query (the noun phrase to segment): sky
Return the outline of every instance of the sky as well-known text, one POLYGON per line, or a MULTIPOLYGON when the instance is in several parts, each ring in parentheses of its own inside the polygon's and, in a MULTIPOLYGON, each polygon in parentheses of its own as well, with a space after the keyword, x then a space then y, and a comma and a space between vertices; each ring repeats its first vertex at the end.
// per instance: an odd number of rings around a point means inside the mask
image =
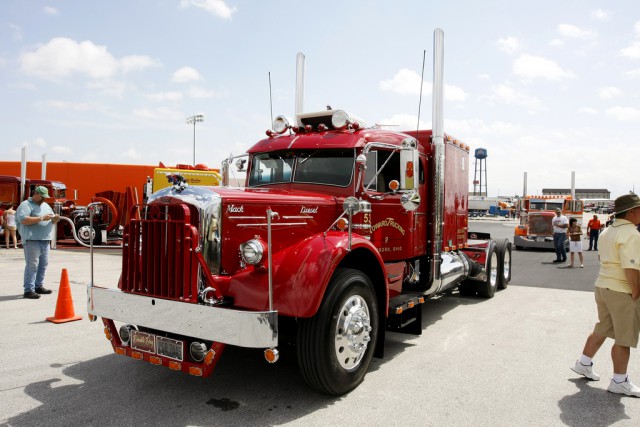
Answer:
MULTIPOLYGON (((541 194, 543 188, 570 188, 573 171, 576 188, 603 188, 615 197, 640 188, 640 8, 636 0, 604 1, 586 0, 488 1, 369 0, 283 1, 215 0, 58 0, 42 1, 4 0, 0 2, 0 161, 19 161, 25 145, 28 161, 59 161, 156 165, 191 164, 194 156, 194 126, 185 122, 187 117, 202 113, 206 118, 195 126, 196 162, 219 168, 223 158, 244 153, 271 128, 271 115, 294 116, 296 53, 306 55, 305 111, 324 110, 327 105, 350 112, 373 124, 396 125, 389 129, 431 129, 431 91, 434 28, 444 29, 445 131, 469 145, 472 151, 485 147, 488 195, 522 195, 527 172, 527 194, 541 194), (424 79, 422 103, 418 119, 421 75, 424 79)), ((470 191, 476 159, 470 158, 470 191)))

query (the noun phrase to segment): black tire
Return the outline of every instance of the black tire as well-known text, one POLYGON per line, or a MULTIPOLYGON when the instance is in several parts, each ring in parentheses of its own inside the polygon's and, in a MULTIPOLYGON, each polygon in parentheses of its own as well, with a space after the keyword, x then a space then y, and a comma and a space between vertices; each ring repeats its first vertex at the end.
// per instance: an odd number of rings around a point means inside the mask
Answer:
POLYGON ((498 275, 498 289, 506 289, 511 279, 511 267, 512 263, 511 256, 511 243, 506 239, 501 239, 496 242, 496 250, 498 254, 498 267, 497 271, 498 275))
POLYGON ((499 280, 498 279, 498 254, 496 250, 496 245, 493 241, 489 243, 489 248, 487 252, 487 257, 485 273, 486 273, 486 281, 479 283, 477 287, 479 296, 486 298, 492 298, 495 294, 499 280))
POLYGON ((96 223, 93 224, 93 233, 91 233, 90 222, 88 221, 80 221, 76 226, 76 232, 78 239, 82 242, 86 244, 90 243, 91 234, 93 235, 93 244, 97 245, 101 244, 102 240, 102 235, 100 230, 96 223))
POLYGON ((328 287, 321 305, 316 315, 311 318, 300 320, 297 335, 297 356, 302 375, 309 386, 319 391, 334 395, 342 395, 354 389, 363 381, 371 361, 375 349, 379 326, 378 307, 372 283, 366 275, 359 270, 343 268, 336 271, 328 287))

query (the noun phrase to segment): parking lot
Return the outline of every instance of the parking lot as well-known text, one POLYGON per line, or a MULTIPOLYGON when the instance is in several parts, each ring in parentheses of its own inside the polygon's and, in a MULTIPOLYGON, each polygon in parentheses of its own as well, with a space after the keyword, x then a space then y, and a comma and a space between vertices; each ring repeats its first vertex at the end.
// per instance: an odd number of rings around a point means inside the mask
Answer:
MULTIPOLYGON (((86 313, 86 286, 90 279, 89 256, 86 249, 67 247, 52 251, 46 284, 56 291, 37 300, 22 299, 23 251, 0 248, 0 347, 0 424, 13 426, 126 425, 293 425, 318 426, 327 424, 441 426, 600 426, 604 425, 635 426, 640 418, 640 400, 606 392, 612 367, 609 357, 609 341, 594 360, 603 379, 592 383, 569 371, 596 319, 592 288, 598 269, 596 252, 585 252, 585 269, 565 269, 551 263, 554 253, 542 251, 513 251, 513 278, 509 287, 489 300, 461 296, 456 292, 427 302, 423 307, 422 336, 387 333, 384 359, 375 359, 364 383, 348 395, 337 397, 323 395, 309 389, 298 372, 295 351, 283 346, 279 363, 267 365, 261 351, 227 347, 212 377, 197 378, 114 354, 102 331, 102 322, 89 323, 86 313), (67 269, 76 313, 84 317, 79 321, 54 325, 44 319, 54 314, 62 268, 67 269)), ((103 250, 95 254, 95 283, 116 287, 120 269, 119 251, 103 250)), ((512 238, 514 220, 471 220, 472 229, 512 238)), ((640 383, 640 354, 632 349, 630 376, 640 383)))

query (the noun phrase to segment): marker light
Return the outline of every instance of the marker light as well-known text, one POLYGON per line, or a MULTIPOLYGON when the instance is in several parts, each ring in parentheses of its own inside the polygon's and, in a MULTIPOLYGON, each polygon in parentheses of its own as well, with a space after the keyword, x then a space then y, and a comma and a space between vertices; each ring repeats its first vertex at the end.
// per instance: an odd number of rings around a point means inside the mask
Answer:
POLYGON ((271 349, 267 349, 264 351, 265 359, 270 363, 274 363, 278 361, 279 357, 279 351, 275 348, 269 348, 271 349))
POLYGON ((327 126, 323 123, 320 123, 318 126, 318 131, 320 132, 324 132, 327 130, 327 126))
POLYGON ((308 124, 304 126, 304 131, 308 133, 312 131, 313 129, 314 128, 310 125, 308 124))
POLYGON ((275 118, 273 124, 273 129, 276 133, 281 134, 285 132, 290 126, 289 122, 285 116, 280 115, 275 118))
POLYGON ((348 220, 345 218, 341 218, 337 221, 336 225, 338 229, 342 231, 348 228, 348 220))
POLYGON ((388 183, 389 188, 393 191, 397 191, 399 187, 399 182, 396 180, 393 180, 388 183))
POLYGON ((255 239, 252 239, 240 245, 240 252, 242 259, 245 263, 250 265, 254 265, 258 264, 261 260, 264 252, 264 248, 261 242, 255 239))

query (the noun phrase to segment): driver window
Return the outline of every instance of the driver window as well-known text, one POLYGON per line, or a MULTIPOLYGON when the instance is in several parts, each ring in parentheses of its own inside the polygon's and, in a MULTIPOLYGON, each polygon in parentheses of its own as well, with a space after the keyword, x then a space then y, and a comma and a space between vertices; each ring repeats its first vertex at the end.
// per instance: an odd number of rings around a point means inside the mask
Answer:
POLYGON ((379 172, 377 177, 369 187, 369 191, 386 192, 390 191, 388 185, 391 180, 400 180, 400 155, 398 151, 372 150, 367 155, 367 169, 365 173, 365 178, 364 185, 367 186, 369 184, 380 167, 384 166, 379 172))

